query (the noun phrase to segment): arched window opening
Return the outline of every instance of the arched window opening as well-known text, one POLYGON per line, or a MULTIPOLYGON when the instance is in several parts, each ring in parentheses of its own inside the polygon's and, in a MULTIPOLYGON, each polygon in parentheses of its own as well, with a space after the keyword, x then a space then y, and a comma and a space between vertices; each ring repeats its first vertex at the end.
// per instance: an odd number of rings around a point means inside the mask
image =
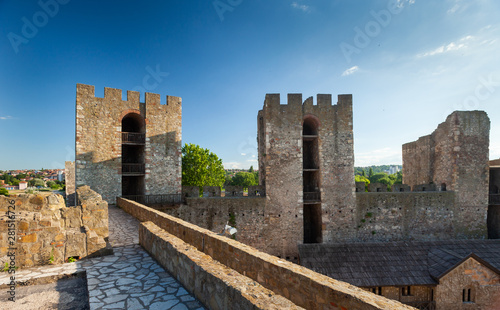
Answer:
POLYGON ((309 118, 304 119, 303 126, 303 135, 306 136, 314 136, 318 135, 318 131, 317 129, 318 125, 316 121, 316 120, 311 117, 307 117, 309 118))
POLYGON ((142 116, 138 114, 134 113, 128 113, 122 120, 122 132, 143 133, 144 133, 144 120, 142 116))
POLYGON ((318 121, 313 117, 306 117, 303 122, 303 205, 303 221, 304 243, 322 243, 322 212, 320 188, 320 173, 318 135, 318 121))
POLYGON ((139 195, 144 195, 145 189, 145 122, 143 117, 136 113, 130 113, 122 118, 122 196, 139 195))

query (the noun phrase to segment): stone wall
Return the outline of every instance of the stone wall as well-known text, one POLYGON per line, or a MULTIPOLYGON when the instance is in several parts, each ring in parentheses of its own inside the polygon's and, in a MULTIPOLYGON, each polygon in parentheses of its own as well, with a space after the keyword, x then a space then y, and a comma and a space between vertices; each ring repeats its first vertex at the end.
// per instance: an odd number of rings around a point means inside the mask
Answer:
POLYGON ((103 201, 99 195, 86 187, 77 189, 78 199, 76 207, 66 207, 62 196, 53 194, 47 195, 40 194, 36 195, 22 194, 15 197, 0 196, 0 264, 10 261, 8 254, 14 252, 16 265, 20 267, 28 267, 53 263, 63 263, 68 257, 75 257, 80 258, 108 254, 113 250, 107 245, 108 231, 108 207, 107 202, 103 201), (15 231, 16 237, 14 246, 15 250, 9 249, 12 234, 11 231, 15 231), (10 211, 15 211, 15 218, 9 218, 10 211))
POLYGON ((76 202, 75 185, 75 162, 71 161, 66 161, 65 164, 65 184, 66 198, 66 202, 67 206, 75 206, 76 202))
POLYGON ((466 236, 473 235, 477 238, 484 238, 488 235, 486 225, 488 202, 489 165, 489 142, 490 122, 486 113, 481 111, 456 111, 447 117, 446 121, 439 125, 433 133, 414 142, 403 145, 403 182, 413 187, 420 184, 433 183, 439 188, 445 188, 456 192, 458 205, 455 211, 455 216, 467 221, 467 231, 463 231, 466 236))
MULTIPOLYGON (((129 200, 118 198, 117 202, 118 206, 138 219, 142 222, 150 221, 160 228, 194 247, 199 251, 209 256, 213 259, 260 284, 265 288, 288 299, 297 306, 309 309, 325 309, 323 308, 360 310, 381 309, 414 309, 402 304, 368 292, 343 282, 338 281, 312 271, 308 269, 261 252, 249 246, 199 227, 129 200)), ((188 275, 194 280, 196 274, 194 265, 188 275)), ((162 262, 166 258, 157 258, 162 262)), ((144 225, 151 228, 150 224, 144 225)), ((148 249, 153 247, 147 245, 148 249)), ((196 282, 201 286, 201 282, 196 282)))
POLYGON ((263 109, 258 113, 258 135, 260 182, 264 185, 267 198, 267 212, 270 222, 275 223, 276 230, 281 232, 282 240, 276 239, 269 243, 269 252, 283 257, 297 255, 297 244, 304 241, 304 215, 303 192, 304 184, 303 139, 302 132, 305 119, 317 125, 317 162, 319 170, 317 182, 321 195, 322 202, 319 218, 315 225, 322 231, 322 238, 324 242, 339 240, 347 241, 352 239, 355 229, 353 220, 354 198, 354 164, 352 118, 352 95, 339 95, 337 105, 332 105, 332 95, 317 95, 317 105, 314 105, 312 96, 302 103, 302 94, 288 94, 288 104, 282 106, 279 94, 267 94, 265 100, 263 109))
POLYGON ((95 97, 94 86, 77 84, 76 113, 76 186, 88 185, 95 189, 110 203, 114 203, 116 197, 122 195, 122 119, 129 114, 137 115, 145 124, 144 132, 146 137, 143 156, 145 165, 144 184, 144 194, 158 194, 181 193, 181 98, 177 97, 167 96, 165 104, 161 103, 159 94, 145 93, 145 103, 140 102, 140 93, 133 91, 127 91, 127 99, 123 101, 121 89, 105 88, 104 93, 104 98, 95 97))
MULTIPOLYGON (((414 240, 424 241, 429 240, 443 240, 459 238, 473 239, 475 234, 467 235, 468 230, 468 223, 456 215, 456 193, 451 191, 419 192, 362 192, 356 193, 356 207, 353 211, 353 220, 355 224, 352 241, 376 242, 414 240)), ((214 197, 210 198, 186 198, 186 204, 163 212, 217 233, 221 233, 226 224, 237 228, 236 240, 270 254, 274 254, 272 245, 279 242, 289 242, 291 246, 297 246, 296 240, 286 240, 277 227, 282 214, 278 213, 274 216, 270 216, 267 208, 268 200, 264 197, 214 197)), ((276 255, 292 262, 298 262, 298 255, 290 254, 284 256, 280 253, 276 255)), ((298 218, 300 214, 292 214, 298 218)))
MULTIPOLYGON (((473 225, 461 217, 460 208, 457 203, 457 196, 455 192, 445 191, 447 192, 399 192, 377 193, 356 193, 356 200, 357 206, 355 215, 357 226, 357 239, 363 241, 391 241, 414 240, 423 241, 457 239, 475 239, 476 235, 472 233, 468 225, 473 225)), ((471 217, 476 217, 482 214, 482 210, 471 210, 471 217)))
POLYGON ((435 298, 436 302, 439 306, 438 310, 443 309, 455 309, 459 310, 480 309, 497 309, 500 304, 500 296, 499 292, 500 280, 500 276, 489 268, 470 256, 467 260, 440 279, 439 284, 436 289, 435 298), (473 302, 463 302, 463 290, 471 289, 471 297, 473 302))
MULTIPOLYGON (((186 205, 182 205, 175 209, 167 210, 164 212, 188 222, 217 233, 223 232, 226 224, 236 228, 238 231, 235 237, 238 241, 257 248, 265 252, 269 252, 268 243, 277 240, 281 240, 280 232, 266 215, 266 199, 258 197, 249 197, 219 198, 186 198, 186 205)), ((292 256, 287 259, 298 261, 298 256, 292 256)))

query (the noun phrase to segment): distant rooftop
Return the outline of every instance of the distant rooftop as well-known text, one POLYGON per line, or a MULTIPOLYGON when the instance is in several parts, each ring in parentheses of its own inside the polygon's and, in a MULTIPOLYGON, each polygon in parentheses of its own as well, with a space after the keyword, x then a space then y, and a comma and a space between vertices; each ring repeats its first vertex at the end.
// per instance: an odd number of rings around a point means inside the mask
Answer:
POLYGON ((500 275, 500 240, 454 240, 452 241, 405 242, 375 243, 329 244, 304 244, 299 247, 301 265, 324 275, 362 287, 418 285, 438 285, 438 279, 460 264, 471 256, 500 275))

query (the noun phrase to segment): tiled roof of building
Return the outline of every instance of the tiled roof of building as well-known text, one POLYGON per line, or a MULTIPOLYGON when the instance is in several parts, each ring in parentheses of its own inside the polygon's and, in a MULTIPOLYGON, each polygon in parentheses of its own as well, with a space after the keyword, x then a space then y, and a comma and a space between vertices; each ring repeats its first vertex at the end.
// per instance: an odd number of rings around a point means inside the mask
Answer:
POLYGON ((498 271, 500 267, 500 240, 453 240, 451 241, 406 242, 372 243, 331 244, 304 244, 299 246, 301 265, 330 277, 362 287, 391 286, 418 285, 437 285, 437 279, 472 254, 498 271))

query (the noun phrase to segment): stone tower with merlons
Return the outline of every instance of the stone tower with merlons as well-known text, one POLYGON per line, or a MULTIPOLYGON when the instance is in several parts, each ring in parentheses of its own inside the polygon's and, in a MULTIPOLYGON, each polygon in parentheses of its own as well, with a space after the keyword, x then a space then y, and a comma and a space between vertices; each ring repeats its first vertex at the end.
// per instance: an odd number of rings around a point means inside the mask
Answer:
POLYGON ((276 234, 267 237, 272 248, 271 252, 286 256, 296 253, 297 245, 303 243, 316 243, 353 240, 356 235, 354 220, 355 198, 352 95, 338 95, 338 104, 332 104, 332 96, 319 94, 315 105, 312 96, 303 102, 301 94, 288 94, 288 104, 280 104, 280 94, 267 94, 265 100, 263 109, 258 113, 258 137, 260 184, 265 186, 267 198, 266 206, 269 222, 274 222, 276 234))
POLYGON ((159 94, 146 93, 144 103, 140 99, 140 93, 135 91, 127 91, 126 99, 122 98, 121 89, 105 88, 103 98, 96 97, 94 86, 77 84, 76 113, 76 152, 75 175, 76 186, 87 185, 100 194, 109 203, 115 203, 117 196, 168 194, 181 194, 181 145, 182 107, 181 98, 169 95, 163 103, 159 94))

